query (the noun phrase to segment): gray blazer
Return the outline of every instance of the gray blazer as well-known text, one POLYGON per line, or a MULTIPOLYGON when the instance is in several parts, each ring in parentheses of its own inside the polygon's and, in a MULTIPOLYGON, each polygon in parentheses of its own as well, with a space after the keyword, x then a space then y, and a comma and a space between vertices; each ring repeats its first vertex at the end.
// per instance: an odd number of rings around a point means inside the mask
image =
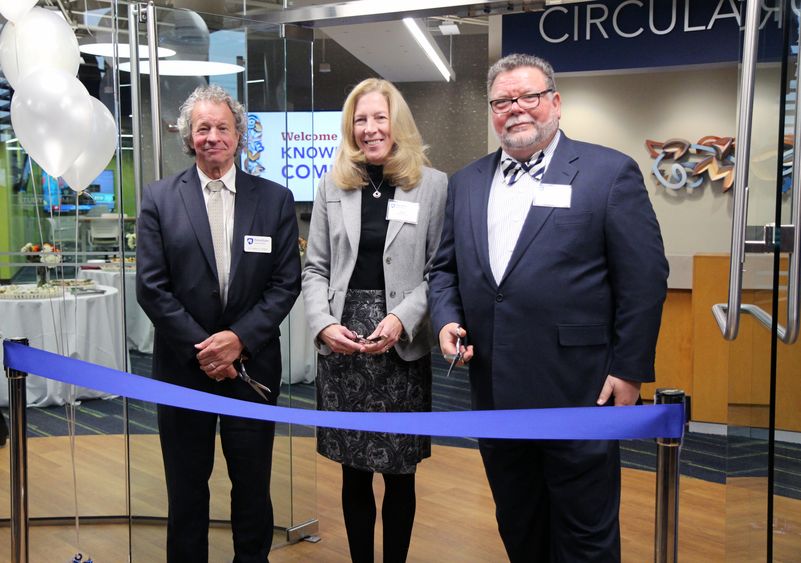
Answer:
MULTIPOLYGON (((409 191, 396 189, 394 199, 419 203, 418 224, 389 221, 383 256, 387 312, 396 315, 403 324, 404 334, 394 347, 400 357, 407 361, 418 359, 428 353, 435 341, 428 312, 428 276, 440 239, 447 193, 447 177, 443 172, 424 167, 421 183, 409 191)), ((349 282, 356 262, 361 230, 361 190, 344 190, 334 184, 329 173, 321 181, 318 187, 312 214, 302 285, 307 321, 319 352, 327 356, 331 350, 316 338, 326 326, 340 323, 349 282)))

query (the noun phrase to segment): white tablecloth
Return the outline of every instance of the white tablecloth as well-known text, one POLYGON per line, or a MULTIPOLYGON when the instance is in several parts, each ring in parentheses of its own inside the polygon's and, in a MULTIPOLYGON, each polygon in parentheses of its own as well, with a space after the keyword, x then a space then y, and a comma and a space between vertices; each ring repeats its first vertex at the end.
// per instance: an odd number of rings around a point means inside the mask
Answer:
MULTIPOLYGON (((130 350, 138 351, 143 353, 152 354, 153 348, 154 328, 150 320, 138 304, 136 297, 136 270, 125 270, 125 295, 127 342, 130 350)), ((120 271, 92 269, 88 269, 79 271, 79 277, 94 280, 96 284, 115 287, 118 291, 122 290, 122 276, 120 271)))
POLYGON ((315 352, 312 338, 309 333, 305 317, 305 308, 302 296, 300 296, 295 303, 289 315, 281 325, 281 343, 283 368, 282 373, 282 379, 284 383, 313 382, 315 375, 314 366, 315 352))
MULTIPOLYGON (((105 294, 88 295, 76 297, 68 293, 64 295, 47 299, 0 299, 0 334, 7 338, 16 337, 28 337, 30 346, 119 370, 124 370, 125 348, 122 341, 121 318, 118 292, 115 288, 99 286, 105 294)), ((106 398, 106 394, 93 390, 74 386, 32 375, 27 376, 27 400, 29 406, 63 405, 73 399, 106 398)), ((4 371, 0 387, 0 406, 8 405, 8 387, 4 371)), ((3 351, 0 347, 0 362, 3 351)))

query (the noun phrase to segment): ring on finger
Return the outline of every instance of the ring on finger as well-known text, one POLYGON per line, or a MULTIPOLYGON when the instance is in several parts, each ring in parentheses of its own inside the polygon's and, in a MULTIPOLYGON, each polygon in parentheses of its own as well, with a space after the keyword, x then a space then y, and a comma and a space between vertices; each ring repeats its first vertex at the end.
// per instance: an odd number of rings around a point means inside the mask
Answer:
POLYGON ((213 369, 217 369, 216 368, 214 363, 210 363, 210 367, 213 369))

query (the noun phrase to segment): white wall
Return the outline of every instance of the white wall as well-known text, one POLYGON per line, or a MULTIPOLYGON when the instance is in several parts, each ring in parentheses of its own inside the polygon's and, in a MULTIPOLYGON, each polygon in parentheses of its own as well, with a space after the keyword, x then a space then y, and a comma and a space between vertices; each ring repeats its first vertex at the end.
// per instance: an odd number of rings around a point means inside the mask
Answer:
MULTIPOLYGON (((632 156, 639 165, 661 226, 667 254, 672 256, 702 253, 729 253, 733 194, 723 191, 722 181, 706 181, 694 191, 665 189, 654 177, 651 171, 653 162, 645 146, 646 139, 658 141, 679 138, 694 142, 707 135, 736 137, 739 76, 737 66, 722 67, 619 74, 585 74, 557 75, 556 79, 563 103, 561 126, 567 136, 612 147, 632 156)), ((756 82, 749 184, 751 188, 748 216, 749 226, 773 222, 778 122, 779 72, 775 65, 758 69, 756 82)), ((784 196, 783 222, 788 223, 789 197, 784 196)), ((497 148, 497 141, 490 125, 489 151, 497 148)))
POLYGON ((569 137, 613 147, 631 156, 639 164, 660 223, 667 254, 693 254, 703 252, 728 252, 730 247, 731 211, 733 198, 722 190, 721 182, 706 182, 694 191, 665 189, 651 174, 652 161, 645 145, 645 139, 665 141, 674 137, 694 142, 707 135, 736 136, 737 68, 732 68, 653 72, 631 74, 557 77, 557 86, 562 96, 562 128, 569 137))

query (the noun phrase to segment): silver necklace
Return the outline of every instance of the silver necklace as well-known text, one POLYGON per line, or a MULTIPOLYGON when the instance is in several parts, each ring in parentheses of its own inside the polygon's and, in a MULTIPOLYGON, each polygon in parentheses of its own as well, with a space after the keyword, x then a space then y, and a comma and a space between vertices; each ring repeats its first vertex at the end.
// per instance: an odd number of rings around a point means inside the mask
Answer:
POLYGON ((374 189, 374 191, 372 195, 375 199, 381 198, 382 194, 381 195, 380 189, 382 186, 384 182, 384 178, 383 177, 381 181, 377 187, 376 186, 370 177, 368 175, 368 181, 369 179, 370 183, 374 189))

